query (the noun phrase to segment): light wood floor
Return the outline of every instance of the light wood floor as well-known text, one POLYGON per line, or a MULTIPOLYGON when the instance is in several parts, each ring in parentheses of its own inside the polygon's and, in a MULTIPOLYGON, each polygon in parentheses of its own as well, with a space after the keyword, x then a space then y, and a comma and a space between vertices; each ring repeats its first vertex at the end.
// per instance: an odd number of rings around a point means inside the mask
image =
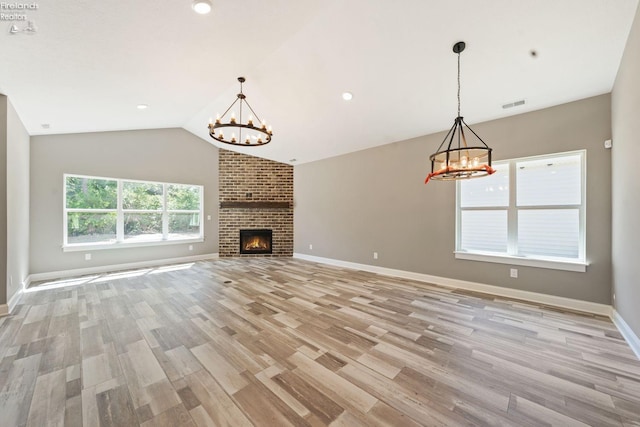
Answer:
POLYGON ((89 426, 251 426, 446 426, 469 425, 640 426, 640 364, 609 320, 470 293, 285 258, 281 259, 226 259, 77 279, 58 289, 45 284, 26 293, 13 316, 0 319, 0 426, 84 425, 89 426))

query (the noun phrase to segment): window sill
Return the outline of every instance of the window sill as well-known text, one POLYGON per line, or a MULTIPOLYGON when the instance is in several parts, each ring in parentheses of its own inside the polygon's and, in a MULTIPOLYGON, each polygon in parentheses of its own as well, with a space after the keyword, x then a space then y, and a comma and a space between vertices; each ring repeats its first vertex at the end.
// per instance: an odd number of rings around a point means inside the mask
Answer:
POLYGON ((154 241, 134 242, 94 243, 70 244, 62 247, 63 252, 74 252, 94 250, 122 249, 131 248, 157 246, 176 245, 180 244, 199 243, 204 242, 204 238, 200 237, 191 239, 171 240, 154 241))
POLYGON ((459 259, 486 262, 506 264, 542 268, 568 271, 579 272, 586 272, 588 264, 582 261, 575 261, 561 260, 549 258, 533 258, 483 253, 475 253, 454 251, 455 258, 459 259))

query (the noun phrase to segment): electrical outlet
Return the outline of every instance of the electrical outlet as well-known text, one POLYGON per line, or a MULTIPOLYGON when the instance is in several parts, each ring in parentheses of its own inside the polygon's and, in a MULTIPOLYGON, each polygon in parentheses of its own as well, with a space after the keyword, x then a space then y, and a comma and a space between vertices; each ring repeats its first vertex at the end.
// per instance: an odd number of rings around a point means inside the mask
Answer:
POLYGON ((92 257, 91 253, 86 253, 85 256, 85 260, 88 261, 92 259, 92 257))
POLYGON ((313 250, 313 245, 311 244, 309 244, 309 249, 312 250, 313 250))
POLYGON ((210 221, 211 219, 211 215, 207 215, 207 220, 210 221))
POLYGON ((378 259, 378 254, 377 252, 373 252, 373 257, 374 259, 378 259))
POLYGON ((610 139, 604 141, 604 148, 609 149, 613 148, 612 147, 612 140, 610 139))
POLYGON ((191 251, 193 250, 193 245, 189 245, 188 250, 191 251))
POLYGON ((512 268, 510 270, 510 277, 513 278, 518 278, 518 269, 512 268))

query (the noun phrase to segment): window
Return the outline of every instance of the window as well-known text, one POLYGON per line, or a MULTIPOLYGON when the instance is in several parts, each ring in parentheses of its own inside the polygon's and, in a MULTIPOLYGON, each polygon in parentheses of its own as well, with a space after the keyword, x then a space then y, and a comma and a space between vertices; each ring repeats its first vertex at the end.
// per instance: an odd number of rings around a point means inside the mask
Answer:
POLYGON ((574 271, 586 271, 585 246, 585 151, 581 151, 495 162, 496 173, 486 178, 457 181, 457 193, 456 258, 560 269, 574 271))
POLYGON ((202 239, 204 233, 201 226, 203 186, 139 181, 71 175, 65 175, 64 214, 64 249, 71 250, 89 245, 94 248, 103 247, 113 247, 118 244, 129 245, 144 245, 202 239))

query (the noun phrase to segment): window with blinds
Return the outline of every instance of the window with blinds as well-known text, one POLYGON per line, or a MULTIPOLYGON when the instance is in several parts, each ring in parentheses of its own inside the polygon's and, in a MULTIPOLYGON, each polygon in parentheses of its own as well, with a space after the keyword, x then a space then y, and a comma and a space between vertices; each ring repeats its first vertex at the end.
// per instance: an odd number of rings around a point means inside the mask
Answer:
POLYGON ((456 253, 465 253, 547 260, 555 260, 581 263, 585 261, 585 151, 579 151, 498 162, 494 164, 497 173, 484 178, 459 181, 457 187, 457 230, 456 253))

